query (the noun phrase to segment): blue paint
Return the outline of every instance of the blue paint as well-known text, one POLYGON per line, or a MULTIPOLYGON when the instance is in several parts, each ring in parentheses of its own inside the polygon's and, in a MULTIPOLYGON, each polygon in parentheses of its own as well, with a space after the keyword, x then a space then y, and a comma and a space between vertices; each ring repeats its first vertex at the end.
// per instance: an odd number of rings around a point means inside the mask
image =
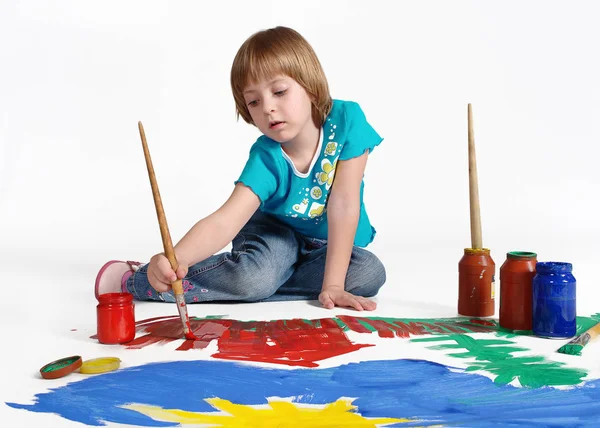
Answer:
POLYGON ((555 338, 566 338, 573 337, 576 333, 576 280, 572 273, 572 264, 560 262, 537 262, 536 267, 536 274, 533 280, 533 332, 536 336, 555 338))
POLYGON ((7 403, 10 407, 45 413, 56 413, 67 419, 95 426, 103 425, 103 421, 132 425, 155 426, 175 426, 176 424, 156 421, 144 415, 119 407, 124 404, 136 403, 195 412, 210 412, 215 410, 202 399, 216 397, 247 405, 266 404, 266 397, 297 397, 296 402, 316 404, 332 403, 341 397, 359 397, 353 402, 364 417, 414 418, 416 422, 398 424, 389 426, 417 426, 441 424, 465 427, 530 426, 564 426, 597 427, 600 419, 600 381, 596 380, 571 390, 515 388, 509 385, 498 385, 486 377, 449 369, 443 365, 426 361, 408 360, 392 360, 355 363, 327 369, 269 369, 236 363, 215 361, 182 361, 150 364, 96 376, 36 395, 34 404, 7 403))

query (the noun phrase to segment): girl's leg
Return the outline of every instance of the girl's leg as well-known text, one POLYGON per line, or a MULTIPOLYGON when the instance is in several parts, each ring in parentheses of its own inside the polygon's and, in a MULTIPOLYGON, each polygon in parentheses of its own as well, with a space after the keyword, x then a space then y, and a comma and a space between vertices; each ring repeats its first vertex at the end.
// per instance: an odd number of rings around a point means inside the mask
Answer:
MULTIPOLYGON (((264 300, 267 301, 300 300, 317 300, 321 291, 325 268, 325 263, 327 246, 326 241, 304 237, 301 241, 301 255, 294 273, 283 286, 278 289, 276 293, 264 300)), ((375 296, 386 280, 386 271, 380 260, 372 253, 360 247, 354 246, 352 252, 345 283, 345 290, 357 296, 368 297, 375 296)))
MULTIPOLYGON (((257 211, 250 220, 233 240, 231 252, 220 253, 190 267, 186 276, 182 281, 186 303, 214 301, 228 301, 249 302, 263 300, 275 293, 278 288, 288 280, 294 271, 293 267, 297 261, 299 253, 299 244, 294 232, 287 226, 271 217, 257 211)), ((139 268, 126 282, 126 288, 137 300, 156 300, 170 302, 175 302, 173 292, 158 293, 151 287, 147 277, 147 265, 139 268)))

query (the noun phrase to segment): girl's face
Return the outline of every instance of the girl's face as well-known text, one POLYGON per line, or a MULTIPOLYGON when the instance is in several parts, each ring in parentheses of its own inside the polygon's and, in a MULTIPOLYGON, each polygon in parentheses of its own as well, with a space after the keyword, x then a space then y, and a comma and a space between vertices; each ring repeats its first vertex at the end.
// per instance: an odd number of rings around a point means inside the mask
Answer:
POLYGON ((254 123, 263 134, 280 143, 290 142, 300 135, 304 135, 306 129, 315 126, 312 120, 311 110, 312 106, 311 100, 305 89, 293 79, 285 75, 282 75, 256 83, 249 84, 244 92, 244 96, 247 107, 254 123))

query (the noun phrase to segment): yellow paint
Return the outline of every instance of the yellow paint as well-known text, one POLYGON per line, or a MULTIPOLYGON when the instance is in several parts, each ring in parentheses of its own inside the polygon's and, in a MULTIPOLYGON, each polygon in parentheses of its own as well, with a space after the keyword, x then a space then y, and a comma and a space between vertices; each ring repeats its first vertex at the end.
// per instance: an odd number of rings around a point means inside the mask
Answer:
POLYGON ((306 428, 319 427, 350 427, 362 428, 384 426, 390 424, 405 422, 415 422, 415 420, 390 418, 366 418, 358 413, 353 412, 357 407, 352 404, 352 399, 339 399, 335 402, 324 406, 304 405, 287 401, 273 401, 269 400, 268 405, 257 408, 247 405, 235 404, 227 400, 216 398, 210 398, 205 400, 220 412, 201 413, 191 412, 174 409, 163 409, 159 407, 136 404, 127 405, 123 408, 131 409, 146 415, 156 420, 184 424, 208 424, 214 427, 224 428, 251 427, 271 428, 298 427, 306 428))

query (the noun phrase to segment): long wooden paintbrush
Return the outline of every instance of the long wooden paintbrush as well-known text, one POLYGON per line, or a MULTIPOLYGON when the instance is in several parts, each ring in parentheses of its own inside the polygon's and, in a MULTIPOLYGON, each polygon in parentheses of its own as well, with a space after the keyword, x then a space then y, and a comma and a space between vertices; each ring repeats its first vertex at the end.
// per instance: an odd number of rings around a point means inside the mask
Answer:
MULTIPOLYGON (((157 215, 165 254, 169 261, 173 270, 176 272, 178 268, 178 263, 176 259, 168 226, 162 203, 162 202, 151 159, 142 123, 138 121, 138 125, 151 186, 157 215)), ((172 286, 183 327, 185 338, 193 340, 197 338, 191 330, 187 308, 185 301, 181 278, 171 284, 172 286)))
POLYGON ((558 350, 559 353, 574 355, 581 355, 582 350, 587 344, 600 335, 600 322, 595 325, 560 348, 558 350))
POLYGON ((482 233, 479 196, 477 167, 475 147, 474 136, 474 131, 472 111, 472 107, 470 103, 468 105, 468 156, 469 178, 470 213, 471 237, 471 248, 476 249, 483 249, 482 238, 482 233))

